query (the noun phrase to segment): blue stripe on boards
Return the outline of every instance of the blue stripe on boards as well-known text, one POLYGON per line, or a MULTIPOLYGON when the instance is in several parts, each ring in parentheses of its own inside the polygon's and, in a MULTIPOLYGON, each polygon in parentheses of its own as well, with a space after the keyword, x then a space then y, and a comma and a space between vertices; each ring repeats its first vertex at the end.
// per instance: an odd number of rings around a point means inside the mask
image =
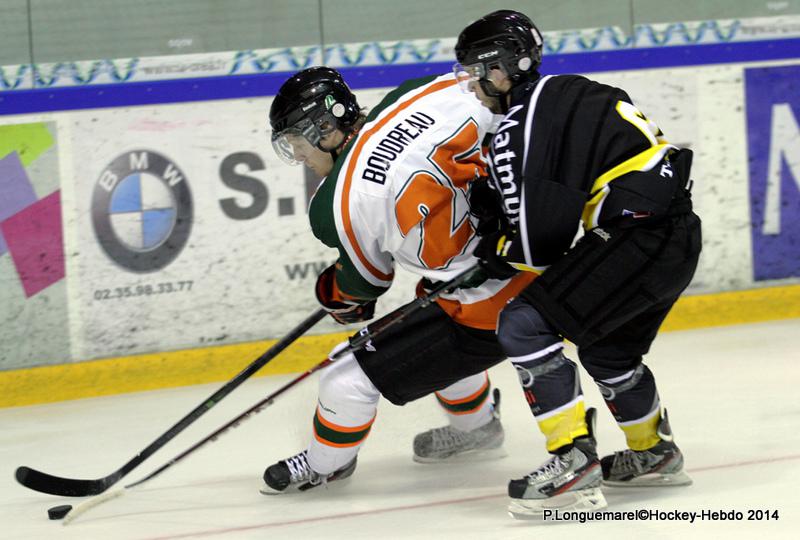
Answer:
MULTIPOLYGON (((0 115, 191 102, 214 100, 262 97, 274 95, 288 76, 288 72, 272 73, 97 85, 77 86, 41 89, 0 91, 0 115)), ((800 38, 791 39, 645 48, 546 55, 543 62, 542 72, 546 74, 585 73, 661 68, 727 63, 735 63, 800 58, 800 38)), ((452 68, 452 62, 346 67, 338 69, 353 89, 393 87, 410 78, 449 72, 452 68)))

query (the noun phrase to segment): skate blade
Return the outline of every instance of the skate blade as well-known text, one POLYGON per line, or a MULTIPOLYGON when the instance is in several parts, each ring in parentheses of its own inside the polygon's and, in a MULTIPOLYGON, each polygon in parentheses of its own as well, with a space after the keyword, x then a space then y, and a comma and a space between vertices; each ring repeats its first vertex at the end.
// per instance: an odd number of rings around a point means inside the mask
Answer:
POLYGON ((603 485, 611 487, 629 488, 648 487, 674 487, 687 486, 693 483, 692 479, 682 470, 676 473, 664 474, 652 474, 640 476, 627 481, 621 481, 603 480, 603 485))
POLYGON ((499 459, 509 456, 507 452, 502 446, 494 449, 474 450, 468 451, 442 458, 430 457, 425 457, 414 454, 412 460, 418 463, 425 464, 454 463, 469 463, 499 459))
POLYGON ((510 516, 515 519, 522 520, 538 520, 543 519, 544 510, 573 511, 590 511, 599 510, 607 507, 607 503, 600 487, 596 487, 575 491, 571 491, 546 499, 511 499, 507 509, 510 516))
POLYGON ((287 487, 286 490, 280 491, 276 490, 265 484, 263 484, 259 491, 262 495, 271 496, 283 495, 287 493, 295 492, 299 491, 295 488, 287 487))
POLYGON ((343 478, 334 480, 328 482, 304 489, 300 489, 300 486, 290 486, 282 491, 275 490, 264 483, 259 490, 260 493, 268 497, 303 493, 310 490, 314 490, 314 492, 324 491, 330 488, 331 485, 336 486, 332 489, 339 489, 340 486, 345 486, 350 483, 351 479, 349 475, 343 478), (323 487, 323 490, 319 490, 318 487, 323 487))

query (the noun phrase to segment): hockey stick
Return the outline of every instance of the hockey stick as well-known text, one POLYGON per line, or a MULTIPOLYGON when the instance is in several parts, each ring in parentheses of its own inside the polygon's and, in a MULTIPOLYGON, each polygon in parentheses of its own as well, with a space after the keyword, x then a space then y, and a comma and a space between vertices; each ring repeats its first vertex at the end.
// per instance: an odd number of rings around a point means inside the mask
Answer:
POLYGON ((15 473, 16 480, 25 487, 37 491, 55 495, 76 497, 100 494, 116 483, 218 403, 322 319, 328 313, 323 309, 318 309, 282 338, 248 366, 159 437, 120 468, 107 476, 92 480, 68 478, 55 476, 24 466, 18 467, 15 473))
MULTIPOLYGON (((74 506, 63 519, 63 525, 67 525, 89 510, 106 502, 124 495, 129 490, 154 478, 209 442, 216 440, 219 435, 236 426, 251 415, 256 414, 271 404, 274 399, 315 372, 320 370, 328 365, 338 358, 338 354, 314 366, 286 384, 239 415, 235 418, 184 451, 148 475, 137 481, 120 488, 110 490, 88 499, 74 506)), ((344 349, 349 351, 350 347, 344 349)))
POLYGON ((425 295, 387 314, 349 338, 349 343, 321 362, 310 368, 249 408, 145 477, 123 487, 86 500, 72 508, 64 518, 63 525, 68 524, 87 511, 106 502, 119 497, 132 488, 151 480, 199 449, 209 442, 214 441, 225 432, 273 403, 276 398, 314 373, 326 367, 337 360, 366 346, 370 341, 392 326, 402 321, 411 314, 428 306, 442 294, 458 286, 473 276, 479 269, 476 265, 447 282, 440 283, 425 295))

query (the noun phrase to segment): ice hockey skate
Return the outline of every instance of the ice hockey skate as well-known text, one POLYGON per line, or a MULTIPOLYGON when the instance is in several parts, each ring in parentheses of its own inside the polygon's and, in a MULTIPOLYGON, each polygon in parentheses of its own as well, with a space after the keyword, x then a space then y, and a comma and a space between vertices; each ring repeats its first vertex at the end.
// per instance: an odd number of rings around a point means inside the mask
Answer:
POLYGON ((609 486, 624 487, 686 486, 691 484, 692 480, 683 470, 683 457, 681 452, 673 441, 673 435, 670 428, 666 409, 658 425, 657 434, 662 440, 652 448, 642 451, 636 451, 627 449, 602 458, 601 462, 604 484, 609 486))
POLYGON ((336 481, 340 481, 349 478, 355 470, 357 462, 357 457, 340 469, 328 475, 321 475, 312 470, 308 463, 307 456, 308 451, 304 450, 298 454, 276 463, 265 470, 263 477, 265 483, 260 492, 266 495, 273 495, 307 490, 336 481))
POLYGON ((508 508, 509 514, 516 519, 541 519, 545 510, 573 511, 578 510, 597 510, 605 508, 607 504, 601 490, 602 477, 600 463, 597 456, 594 429, 596 410, 590 407, 586 413, 586 420, 589 430, 589 437, 581 437, 573 441, 573 447, 563 454, 555 455, 540 467, 522 479, 513 480, 509 483, 508 492, 511 499, 508 508))
POLYGON ((479 461, 504 457, 508 455, 502 447, 504 439, 504 432, 500 419, 499 405, 500 401, 500 394, 498 389, 494 389, 493 395, 494 399, 493 419, 487 424, 470 431, 463 431, 450 426, 435 428, 417 435, 413 442, 413 460, 420 463, 436 463, 445 462, 452 463, 466 461, 479 461))

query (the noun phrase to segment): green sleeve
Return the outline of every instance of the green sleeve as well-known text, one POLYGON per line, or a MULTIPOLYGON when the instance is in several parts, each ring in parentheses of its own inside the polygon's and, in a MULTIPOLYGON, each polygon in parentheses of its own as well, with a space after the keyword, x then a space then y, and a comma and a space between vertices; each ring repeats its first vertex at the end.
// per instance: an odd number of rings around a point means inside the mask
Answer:
POLYGON ((376 286, 363 277, 350 258, 340 239, 335 220, 334 200, 336 183, 339 179, 339 173, 346 154, 349 150, 349 145, 340 156, 331 172, 319 187, 313 198, 309 207, 309 217, 312 229, 314 235, 327 246, 338 250, 339 256, 336 266, 336 282, 340 289, 345 293, 354 297, 367 300, 376 298, 385 292, 389 288, 376 286))

